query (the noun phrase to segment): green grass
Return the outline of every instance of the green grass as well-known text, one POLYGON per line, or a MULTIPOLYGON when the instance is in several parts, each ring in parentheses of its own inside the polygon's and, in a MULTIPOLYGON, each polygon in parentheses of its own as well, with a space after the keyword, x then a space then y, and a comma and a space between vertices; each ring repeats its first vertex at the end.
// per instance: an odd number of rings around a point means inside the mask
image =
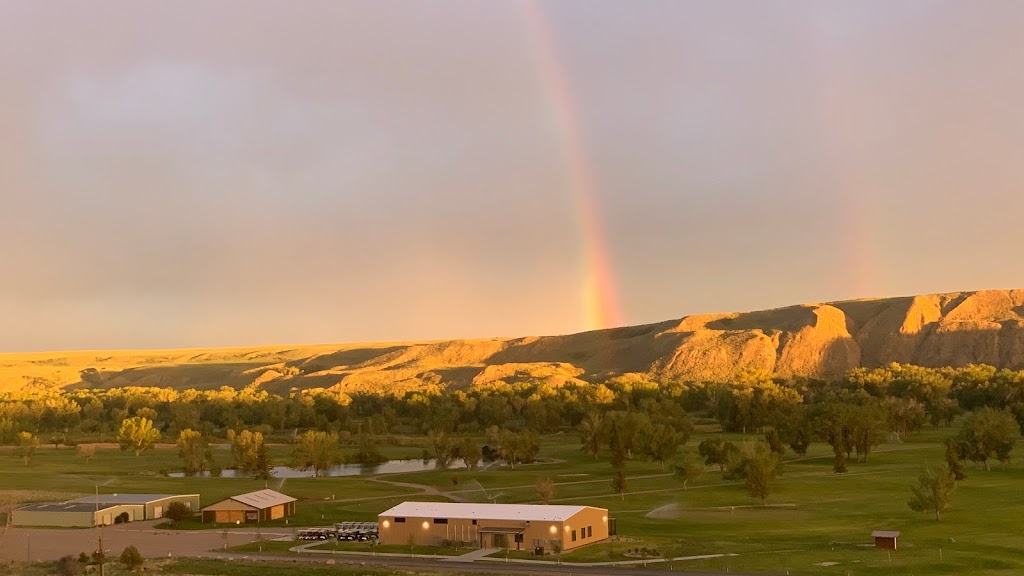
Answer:
MULTIPOLYGON (((596 460, 580 452, 574 433, 546 437, 541 455, 547 462, 510 468, 493 466, 485 470, 436 471, 386 476, 390 480, 422 484, 457 493, 469 501, 536 502, 535 482, 546 476, 556 482, 555 503, 605 506, 618 523, 621 540, 593 545, 561 555, 564 561, 636 560, 625 555, 628 548, 656 548, 663 557, 728 554, 736 556, 672 563, 674 569, 829 575, 977 574, 1006 575, 1024 573, 1024 531, 1019 529, 1019 518, 1024 517, 1024 501, 1019 495, 1024 483, 1024 466, 1015 464, 986 471, 969 468, 951 507, 940 522, 907 508, 910 491, 922 465, 943 464, 943 439, 957 431, 945 428, 920 432, 900 444, 882 444, 866 463, 851 463, 849 474, 837 475, 831 471, 831 449, 816 443, 803 461, 789 456, 765 508, 736 482, 723 481, 718 470, 710 470, 686 490, 657 463, 633 461, 627 465, 627 493, 622 497, 612 492, 607 454, 596 460), (901 530, 900 549, 890 554, 872 549, 870 532, 881 529, 901 530), (837 562, 835 566, 817 566, 823 562, 837 562)), ((139 457, 116 450, 100 450, 89 463, 76 456, 72 449, 40 449, 27 467, 8 449, 0 449, 0 488, 20 495, 91 494, 98 483, 104 492, 199 492, 204 505, 234 494, 262 488, 264 482, 241 479, 164 478, 156 472, 179 467, 175 449, 152 450, 139 457)), ((296 517, 289 519, 289 526, 312 526, 352 520, 373 521, 379 512, 405 499, 428 499, 414 489, 371 482, 362 477, 274 480, 268 485, 299 498, 296 517)), ((704 430, 689 442, 691 449, 709 433, 704 430)), ((669 569, 670 564, 650 564, 650 569, 669 569)), ((279 461, 284 461, 283 447, 275 447, 279 461)), ((206 528, 196 521, 185 528, 206 528)), ((387 447, 398 453, 409 446, 387 447)), ((280 520, 263 526, 284 525, 280 520)))

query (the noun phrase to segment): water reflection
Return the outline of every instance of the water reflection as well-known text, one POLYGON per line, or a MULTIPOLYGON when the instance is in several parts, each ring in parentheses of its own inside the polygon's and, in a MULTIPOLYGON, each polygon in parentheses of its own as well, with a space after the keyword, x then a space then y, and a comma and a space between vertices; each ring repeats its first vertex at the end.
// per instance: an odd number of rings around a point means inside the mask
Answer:
MULTIPOLYGON (((407 460, 392 460, 378 465, 348 464, 342 464, 320 472, 322 476, 335 477, 403 473, 430 471, 440 469, 466 469, 465 465, 461 460, 451 461, 444 467, 439 467, 436 459, 411 459, 407 460)), ((285 466, 276 466, 272 468, 273 478, 313 478, 313 470, 301 470, 285 466)), ((236 469, 229 468, 221 470, 220 477, 229 478, 250 478, 251 475, 236 469)), ((167 475, 173 477, 185 477, 184 472, 172 472, 167 475)), ((193 477, 211 477, 211 472, 201 472, 193 477)))

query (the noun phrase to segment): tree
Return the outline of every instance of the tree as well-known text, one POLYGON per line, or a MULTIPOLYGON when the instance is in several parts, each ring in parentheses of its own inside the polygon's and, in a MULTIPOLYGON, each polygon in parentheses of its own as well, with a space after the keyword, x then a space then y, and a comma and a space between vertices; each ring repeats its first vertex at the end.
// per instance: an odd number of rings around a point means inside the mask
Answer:
POLYGON ((192 509, 182 502, 178 501, 174 502, 170 503, 164 513, 165 518, 166 517, 176 524, 194 516, 192 509))
POLYGON ((581 440, 581 450, 591 455, 597 460, 600 451, 600 447, 604 440, 604 420, 600 413, 595 411, 589 411, 583 417, 578 428, 581 440))
POLYGON ((476 468, 482 457, 481 448, 472 438, 467 436, 460 441, 456 446, 456 456, 462 460, 467 468, 471 470, 476 468))
POLYGON ((555 484, 550 478, 539 478, 536 484, 536 489, 538 497, 543 504, 549 504, 554 497, 555 491, 555 484))
POLYGON ((765 433, 765 440, 772 452, 782 455, 785 453, 785 446, 777 429, 772 427, 767 429, 765 433))
POLYGON ((129 418, 125 418, 121 423, 118 434, 118 440, 122 450, 134 449, 136 457, 140 455, 142 451, 152 448, 155 443, 160 439, 160 432, 155 428, 151 419, 140 416, 129 418))
POLYGON ((144 560, 137 548, 133 545, 130 545, 124 549, 120 556, 120 562, 126 567, 131 570, 134 570, 138 567, 143 566, 144 560))
POLYGON ((266 479, 270 477, 272 465, 262 432, 252 432, 246 429, 239 432, 230 429, 227 434, 227 438, 230 444, 234 467, 259 479, 266 479))
POLYGON ((339 445, 337 435, 311 430, 298 436, 292 454, 295 467, 302 470, 313 470, 315 477, 320 476, 321 472, 330 468, 337 464, 339 459, 339 445))
POLYGON ((683 435, 675 431, 675 429, 665 424, 648 424, 641 429, 640 434, 641 453, 651 460, 657 461, 664 470, 665 461, 671 459, 677 452, 679 448, 683 443, 683 435))
POLYGON ((960 481, 967 478, 956 443, 953 438, 947 438, 945 442, 946 447, 945 456, 948 470, 953 476, 955 481, 960 481))
POLYGON ((30 460, 39 444, 39 439, 34 434, 24 431, 18 434, 18 454, 23 460, 26 466, 28 465, 30 460))
POLYGON ((689 481, 695 481, 701 477, 705 471, 705 463, 693 452, 687 451, 683 456, 673 464, 673 470, 675 477, 683 483, 684 490, 687 490, 689 481))
POLYGON ((956 490, 956 484, 955 479, 948 469, 936 471, 930 468, 925 468, 919 477, 917 486, 910 486, 913 493, 913 499, 908 502, 908 506, 914 511, 930 513, 934 511, 936 521, 940 520, 940 513, 951 505, 952 498, 956 490))
POLYGON ((369 465, 379 464, 388 461, 388 458, 381 453, 377 446, 376 438, 371 431, 363 431, 361 428, 357 440, 358 449, 356 455, 356 461, 362 464, 369 465))
POLYGON ((713 438, 709 438, 701 442, 698 446, 699 454, 705 458, 706 465, 718 465, 720 470, 724 472, 731 459, 738 453, 738 448, 731 442, 725 440, 719 436, 713 438))
POLYGON ((1016 419, 1008 412, 992 408, 984 407, 979 409, 967 417, 960 432, 956 437, 956 441, 960 455, 972 461, 984 464, 986 470, 990 469, 989 461, 994 456, 1004 462, 1009 460, 1009 455, 1020 434, 1016 419))
POLYGON ((627 488, 627 482, 625 474, 624 467, 622 466, 614 468, 611 484, 613 492, 618 493, 623 500, 624 498, 624 493, 627 488))
POLYGON ((781 456, 763 445, 759 445, 746 456, 745 477, 746 486, 752 496, 760 499, 763 507, 773 488, 773 483, 781 469, 781 456))
POLYGON ((438 468, 447 468, 453 456, 454 447, 449 436, 442 430, 432 431, 429 436, 434 449, 434 453, 436 464, 438 468))
POLYGON ((207 469, 207 458, 209 451, 209 442, 197 431, 190 429, 186 429, 179 432, 177 440, 178 452, 183 463, 185 475, 190 476, 203 471, 207 469))
POLYGON ((77 447, 77 451, 78 455, 88 461, 94 457, 96 452, 96 448, 95 444, 79 444, 77 447))

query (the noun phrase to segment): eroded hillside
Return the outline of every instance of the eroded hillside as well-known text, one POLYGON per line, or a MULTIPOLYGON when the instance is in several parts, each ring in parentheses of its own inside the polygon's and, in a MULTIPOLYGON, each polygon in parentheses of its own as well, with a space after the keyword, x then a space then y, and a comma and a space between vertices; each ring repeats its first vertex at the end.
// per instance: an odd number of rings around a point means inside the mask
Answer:
POLYGON ((559 336, 431 342, 149 351, 80 352, 0 355, 0 388, 7 391, 29 385, 98 387, 153 386, 177 388, 259 387, 282 394, 293 388, 326 388, 396 394, 435 387, 468 387, 533 380, 559 386, 567 382, 595 382, 623 373, 640 373, 659 380, 720 380, 752 368, 784 376, 836 377, 857 366, 874 367, 894 362, 936 367, 983 363, 1005 368, 1024 368, 1024 290, 969 292, 801 305, 765 311, 691 316, 662 323, 559 336))

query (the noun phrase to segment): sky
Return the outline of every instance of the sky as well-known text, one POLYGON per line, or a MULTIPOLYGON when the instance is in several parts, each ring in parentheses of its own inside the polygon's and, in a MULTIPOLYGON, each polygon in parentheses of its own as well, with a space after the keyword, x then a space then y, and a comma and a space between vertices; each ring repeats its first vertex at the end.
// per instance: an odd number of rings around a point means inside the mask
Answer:
POLYGON ((48 2, 0 0, 0 351, 126 349, 541 335, 659 321, 696 313, 753 310, 814 301, 1024 286, 1019 254, 1024 245, 1024 86, 1023 2, 1008 1, 534 1, 137 1, 48 2))

